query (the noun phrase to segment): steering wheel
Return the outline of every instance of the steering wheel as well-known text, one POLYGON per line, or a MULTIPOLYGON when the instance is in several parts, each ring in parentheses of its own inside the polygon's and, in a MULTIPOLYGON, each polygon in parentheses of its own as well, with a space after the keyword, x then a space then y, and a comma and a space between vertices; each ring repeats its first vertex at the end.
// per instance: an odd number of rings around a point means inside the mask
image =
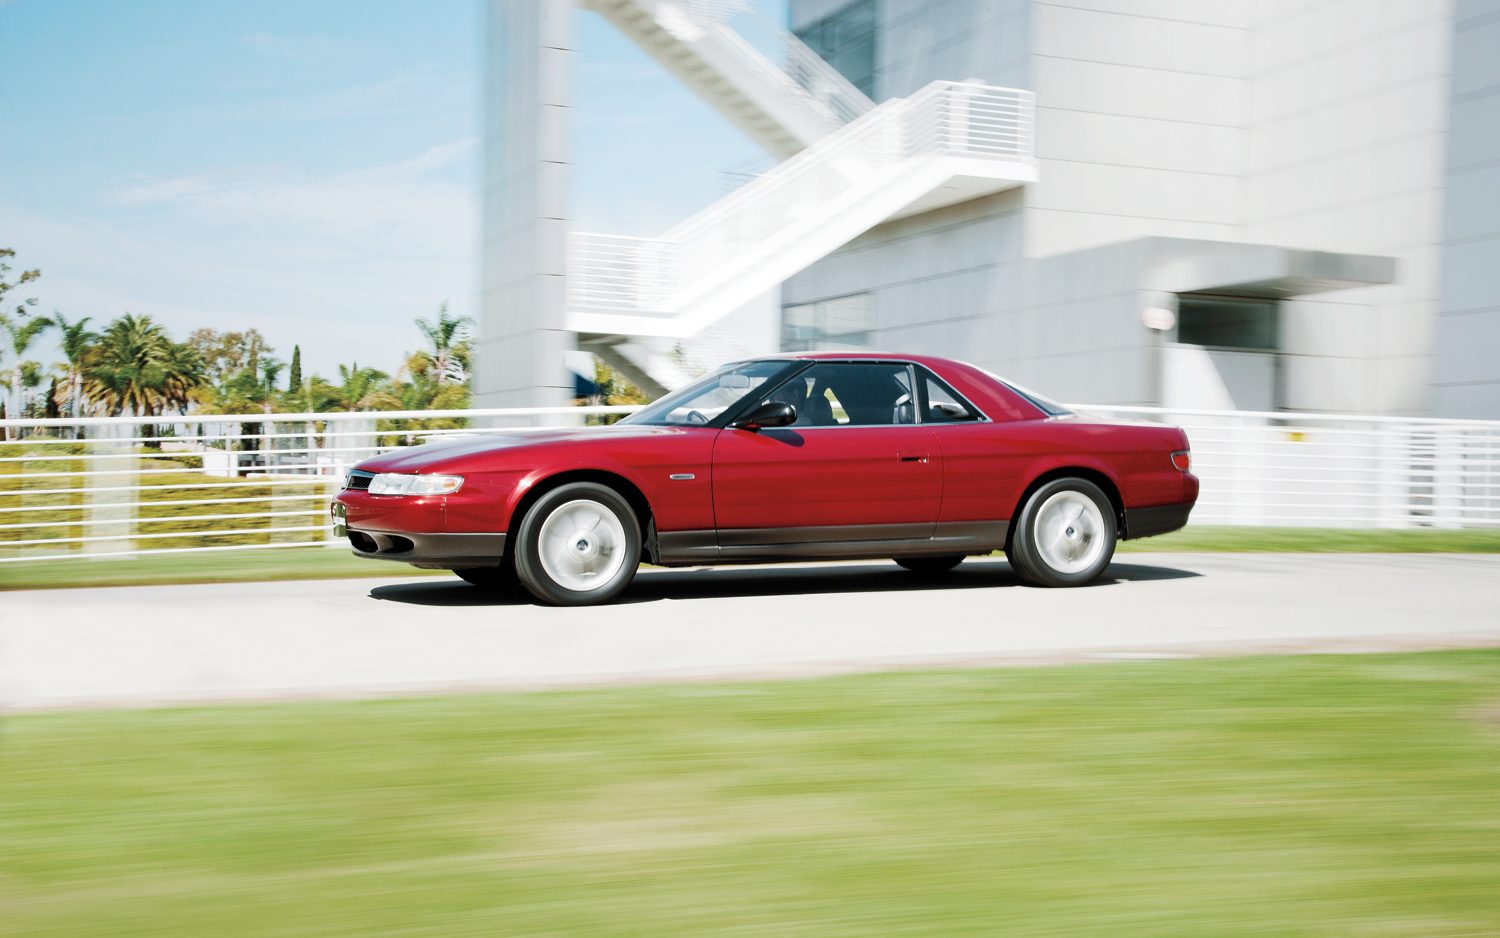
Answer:
POLYGON ((703 414, 696 410, 691 410, 686 414, 685 422, 690 424, 699 425, 707 424, 710 420, 703 414))

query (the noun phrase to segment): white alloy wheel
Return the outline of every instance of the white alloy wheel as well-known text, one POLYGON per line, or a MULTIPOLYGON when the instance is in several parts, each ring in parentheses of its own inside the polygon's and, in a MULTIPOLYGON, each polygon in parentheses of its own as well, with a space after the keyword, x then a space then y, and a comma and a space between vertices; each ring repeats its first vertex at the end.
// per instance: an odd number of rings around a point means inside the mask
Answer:
POLYGON ((612 585, 628 554, 624 525, 608 506, 591 499, 574 499, 553 509, 542 524, 538 545, 541 564, 547 575, 562 588, 579 592, 599 590, 612 585))
MULTIPOLYGON (((1045 500, 1035 514, 1034 541, 1039 558, 1052 570, 1065 575, 1079 574, 1096 564, 1106 547, 1106 531, 1102 512, 1092 498, 1077 490, 1063 490, 1053 494, 1045 500)), ((1114 533, 1110 530, 1108 537, 1113 540, 1114 533)))

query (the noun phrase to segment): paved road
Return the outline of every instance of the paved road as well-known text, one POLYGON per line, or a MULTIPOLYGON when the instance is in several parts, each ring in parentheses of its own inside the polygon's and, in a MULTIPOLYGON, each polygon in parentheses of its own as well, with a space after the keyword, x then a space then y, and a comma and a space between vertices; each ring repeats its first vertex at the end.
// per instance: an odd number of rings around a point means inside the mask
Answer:
POLYGON ((1046 590, 1021 587, 1004 561, 969 561, 948 577, 923 579, 886 563, 643 572, 619 605, 563 610, 533 605, 519 595, 495 597, 448 578, 315 581, 0 593, 0 707, 18 709, 236 699, 371 695, 464 689, 806 674, 937 664, 990 663, 1291 650, 1375 650, 1500 644, 1500 556, 1134 554, 1113 565, 1103 583, 1086 589, 1046 590))

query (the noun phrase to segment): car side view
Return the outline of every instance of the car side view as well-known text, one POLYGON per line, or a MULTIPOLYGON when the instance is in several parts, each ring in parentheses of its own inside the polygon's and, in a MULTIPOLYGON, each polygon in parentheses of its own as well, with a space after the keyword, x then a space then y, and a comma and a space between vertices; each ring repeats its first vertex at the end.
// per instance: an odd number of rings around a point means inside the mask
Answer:
POLYGON ((563 606, 607 602, 627 587, 642 560, 663 566, 889 558, 917 573, 951 570, 967 556, 1002 550, 1023 580, 1042 586, 1078 586, 1096 579, 1110 563, 1117 540, 1165 533, 1183 527, 1199 493, 1185 432, 1165 425, 1096 420, 1066 409, 971 365, 934 357, 811 352, 731 363, 608 427, 496 431, 389 452, 355 466, 331 509, 357 556, 449 570, 476 585, 495 586, 517 580, 539 600, 563 606))

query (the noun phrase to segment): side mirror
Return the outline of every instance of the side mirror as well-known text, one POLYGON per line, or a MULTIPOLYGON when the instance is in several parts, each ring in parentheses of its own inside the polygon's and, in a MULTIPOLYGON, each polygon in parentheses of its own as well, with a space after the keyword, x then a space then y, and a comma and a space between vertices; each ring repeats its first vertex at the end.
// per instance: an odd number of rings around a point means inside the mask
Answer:
POLYGON ((789 426, 797 420, 796 408, 789 403, 772 400, 761 404, 744 417, 734 422, 731 426, 738 429, 755 430, 763 428, 789 426))

